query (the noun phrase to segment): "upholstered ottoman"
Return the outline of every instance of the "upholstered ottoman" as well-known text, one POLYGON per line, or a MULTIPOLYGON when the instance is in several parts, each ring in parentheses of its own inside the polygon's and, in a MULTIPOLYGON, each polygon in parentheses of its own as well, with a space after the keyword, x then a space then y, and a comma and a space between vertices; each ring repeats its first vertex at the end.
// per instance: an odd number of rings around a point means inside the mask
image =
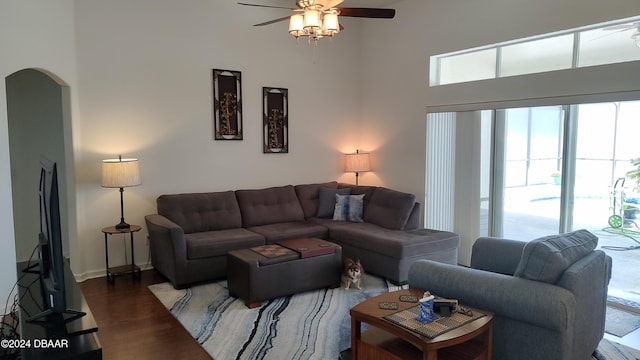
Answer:
POLYGON ((228 272, 227 280, 230 295, 242 299, 249 308, 260 306, 262 301, 292 294, 325 287, 337 287, 340 283, 342 263, 342 250, 339 245, 319 239, 310 238, 285 241, 252 248, 230 251, 227 256, 228 272))

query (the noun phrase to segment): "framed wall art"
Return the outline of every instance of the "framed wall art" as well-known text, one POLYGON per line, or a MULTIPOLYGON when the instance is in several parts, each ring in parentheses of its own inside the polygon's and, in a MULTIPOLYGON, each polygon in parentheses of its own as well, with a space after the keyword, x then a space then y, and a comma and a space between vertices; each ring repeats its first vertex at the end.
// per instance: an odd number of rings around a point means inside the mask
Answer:
POLYGON ((288 153, 289 146, 288 141, 288 90, 281 88, 263 87, 263 153, 288 153))
POLYGON ((213 69, 213 93, 214 115, 213 124, 215 140, 243 140, 242 115, 243 117, 242 106, 241 75, 240 71, 213 69))

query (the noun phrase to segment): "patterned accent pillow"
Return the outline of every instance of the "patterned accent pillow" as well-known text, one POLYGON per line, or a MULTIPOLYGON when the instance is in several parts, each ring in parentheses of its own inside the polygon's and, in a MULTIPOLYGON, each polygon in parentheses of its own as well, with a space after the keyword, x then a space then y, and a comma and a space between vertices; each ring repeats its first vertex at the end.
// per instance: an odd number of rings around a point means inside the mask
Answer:
POLYGON ((363 222, 363 214, 364 194, 356 195, 342 195, 336 194, 336 204, 334 210, 333 220, 340 221, 363 222))

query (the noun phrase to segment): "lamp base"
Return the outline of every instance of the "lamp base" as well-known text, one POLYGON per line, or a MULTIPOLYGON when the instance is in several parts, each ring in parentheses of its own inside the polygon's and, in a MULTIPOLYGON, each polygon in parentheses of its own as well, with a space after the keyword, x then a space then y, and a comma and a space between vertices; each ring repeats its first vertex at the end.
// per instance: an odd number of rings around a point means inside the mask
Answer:
POLYGON ((125 230, 130 228, 130 224, 127 223, 123 221, 122 220, 119 224, 115 225, 115 228, 118 230, 125 230))

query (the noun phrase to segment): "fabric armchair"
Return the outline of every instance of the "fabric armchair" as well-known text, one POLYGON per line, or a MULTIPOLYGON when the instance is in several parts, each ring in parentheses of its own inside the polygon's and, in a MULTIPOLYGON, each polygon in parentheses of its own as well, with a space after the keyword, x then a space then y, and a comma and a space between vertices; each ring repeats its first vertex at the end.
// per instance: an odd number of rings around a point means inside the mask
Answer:
POLYGON ((607 288, 611 273, 611 258, 600 250, 595 250, 598 238, 584 229, 571 233, 551 236, 528 242, 494 238, 479 238, 473 246, 470 268, 424 260, 415 262, 409 270, 409 286, 430 291, 439 296, 456 299, 462 304, 493 312, 493 358, 502 360, 517 359, 588 359, 604 335, 604 328, 607 288))

